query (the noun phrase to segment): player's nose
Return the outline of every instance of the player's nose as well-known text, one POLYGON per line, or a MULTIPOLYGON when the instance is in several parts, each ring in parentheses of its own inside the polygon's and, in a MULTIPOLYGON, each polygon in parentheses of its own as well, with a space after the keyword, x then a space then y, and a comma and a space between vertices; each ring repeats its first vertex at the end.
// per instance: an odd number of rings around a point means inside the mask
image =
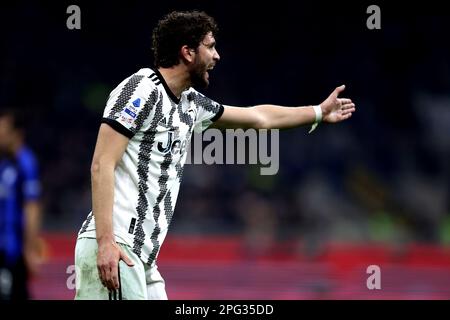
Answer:
POLYGON ((214 59, 217 63, 220 59, 220 56, 217 50, 216 49, 213 56, 213 61, 214 59))

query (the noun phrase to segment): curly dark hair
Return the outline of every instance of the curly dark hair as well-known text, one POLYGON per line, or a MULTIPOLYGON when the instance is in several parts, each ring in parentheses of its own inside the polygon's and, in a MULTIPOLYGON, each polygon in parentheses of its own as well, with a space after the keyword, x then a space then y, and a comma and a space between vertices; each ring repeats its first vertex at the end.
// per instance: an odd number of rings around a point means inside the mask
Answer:
POLYGON ((210 32, 215 36, 218 32, 218 27, 214 19, 204 12, 198 11, 175 11, 168 14, 159 21, 153 31, 152 38, 153 44, 152 49, 154 53, 154 63, 155 67, 162 67, 167 68, 179 64, 179 51, 182 46, 186 45, 191 48, 196 49, 206 35, 210 32))

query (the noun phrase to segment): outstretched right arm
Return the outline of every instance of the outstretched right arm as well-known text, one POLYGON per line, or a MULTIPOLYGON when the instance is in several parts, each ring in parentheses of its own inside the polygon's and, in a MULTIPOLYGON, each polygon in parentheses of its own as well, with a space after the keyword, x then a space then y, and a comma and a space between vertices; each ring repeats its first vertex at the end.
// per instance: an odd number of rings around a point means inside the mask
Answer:
POLYGON ((129 138, 117 132, 107 124, 103 123, 100 127, 91 167, 92 201, 96 227, 96 234, 98 246, 97 265, 100 278, 103 284, 110 290, 114 290, 119 287, 118 274, 118 263, 121 258, 129 265, 132 265, 131 260, 124 254, 116 243, 114 237, 112 218, 112 214, 114 198, 114 172, 116 167, 123 155, 129 142, 129 138))

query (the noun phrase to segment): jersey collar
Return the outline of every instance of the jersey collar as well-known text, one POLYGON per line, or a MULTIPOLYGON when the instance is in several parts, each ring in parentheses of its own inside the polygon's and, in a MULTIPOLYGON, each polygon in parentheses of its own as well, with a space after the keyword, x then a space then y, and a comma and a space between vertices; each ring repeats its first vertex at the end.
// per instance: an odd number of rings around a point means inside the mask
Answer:
POLYGON ((165 80, 159 71, 155 68, 151 68, 157 76, 163 85, 165 89, 166 92, 171 99, 173 101, 177 104, 179 104, 180 100, 180 99, 176 97, 167 84, 165 80))

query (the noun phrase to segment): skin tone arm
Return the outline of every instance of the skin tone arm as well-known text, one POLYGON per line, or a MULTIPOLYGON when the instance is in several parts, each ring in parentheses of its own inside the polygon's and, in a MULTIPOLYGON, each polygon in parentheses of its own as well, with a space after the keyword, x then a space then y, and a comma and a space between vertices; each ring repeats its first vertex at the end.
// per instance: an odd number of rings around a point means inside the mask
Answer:
POLYGON ((127 265, 133 266, 132 262, 115 241, 113 229, 112 215, 114 198, 114 172, 117 165, 125 152, 129 139, 116 131, 106 124, 101 124, 94 153, 91 169, 93 211, 95 218, 97 243, 98 243, 97 266, 100 278, 104 286, 111 290, 115 290, 119 288, 118 273, 118 266, 119 260, 124 260, 127 265))
MULTIPOLYGON (((215 127, 224 128, 244 128, 267 129, 284 129, 297 127, 303 125, 314 123, 315 119, 315 113, 312 106, 306 107, 285 107, 274 105, 260 105, 248 108, 226 106, 222 115, 215 123, 215 127)), ((336 88, 325 101, 321 103, 323 122, 336 123, 348 119, 355 110, 355 105, 350 99, 337 97, 345 89, 344 85, 336 88)))
POLYGON ((39 201, 29 201, 24 204, 25 222, 25 230, 24 235, 25 239, 24 248, 24 255, 27 266, 29 272, 33 275, 37 274, 40 259, 39 254, 40 249, 39 245, 40 245, 38 237, 40 228, 41 216, 41 207, 39 201))

